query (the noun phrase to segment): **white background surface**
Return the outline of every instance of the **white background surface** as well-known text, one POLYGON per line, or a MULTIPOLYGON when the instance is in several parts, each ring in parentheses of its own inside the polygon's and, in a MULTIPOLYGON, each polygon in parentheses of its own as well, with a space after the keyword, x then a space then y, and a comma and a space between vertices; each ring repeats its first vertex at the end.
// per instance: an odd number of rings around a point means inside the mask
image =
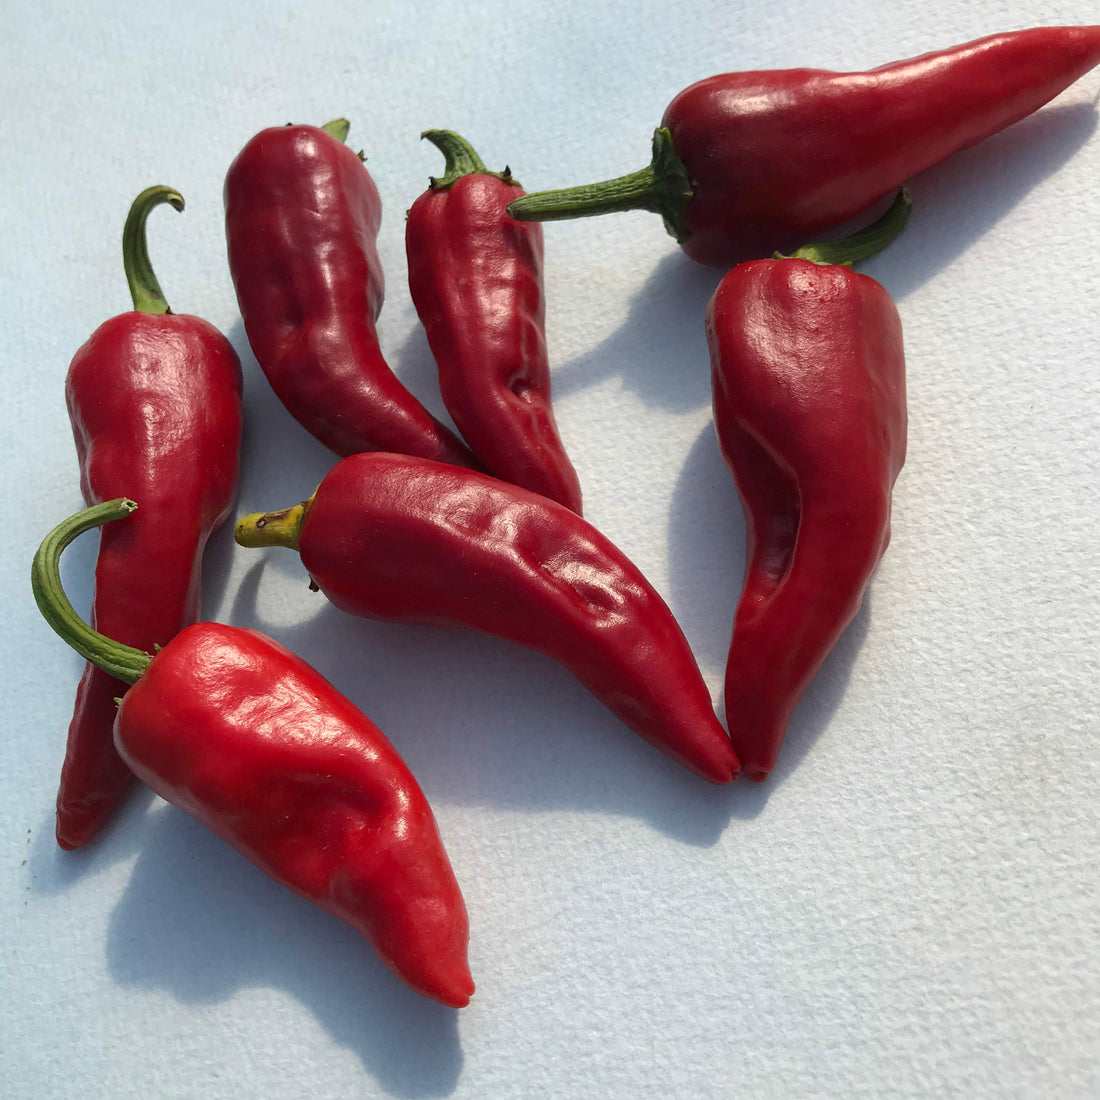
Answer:
MULTIPOLYGON (((248 423, 239 510, 277 508, 306 496, 333 460, 275 401, 247 348, 225 264, 220 189, 230 159, 263 126, 347 115, 385 202, 380 248, 389 286, 381 341, 399 375, 438 413, 442 407, 405 285, 402 214, 442 161, 417 133, 438 126, 465 133, 492 167, 508 162, 528 189, 581 182, 641 167, 664 105, 679 88, 716 71, 801 65, 858 69, 1023 25, 1095 22, 1095 3, 954 2, 501 3, 474 4, 7 4, 0 53, 0 212, 5 516, 3 661, 7 720, 0 780, 3 1094, 15 1097, 478 1097, 1094 1096, 1100 1091, 1097 836, 1098 568, 1100 201, 1096 71, 1036 117, 913 181, 914 218, 897 245, 864 268, 896 295, 906 329, 910 403, 909 459, 895 492, 894 539, 861 611, 797 712, 779 767, 764 787, 709 788, 633 737, 555 665, 473 633, 367 624, 341 615, 310 592, 296 555, 237 550, 224 530, 207 555, 206 615, 270 632, 315 664, 389 733, 431 798, 472 916, 473 1005, 458 1014, 407 992, 351 930, 273 884, 183 814, 137 792, 111 829, 84 852, 62 853, 53 844, 53 798, 80 662, 37 618, 26 579, 32 550, 47 529, 81 503, 62 386, 69 358, 102 320, 129 307, 118 242, 129 201, 149 183, 171 183, 187 196, 185 215, 159 209, 148 226, 153 260, 173 308, 205 316, 229 335, 244 361, 248 423)), ((720 275, 683 259, 655 216, 635 214, 547 227, 548 324, 560 427, 583 481, 587 515, 639 563, 679 615, 716 697, 743 563, 744 522, 712 434, 702 310, 720 275)), ((70 550, 65 573, 78 607, 87 606, 95 539, 70 550)))

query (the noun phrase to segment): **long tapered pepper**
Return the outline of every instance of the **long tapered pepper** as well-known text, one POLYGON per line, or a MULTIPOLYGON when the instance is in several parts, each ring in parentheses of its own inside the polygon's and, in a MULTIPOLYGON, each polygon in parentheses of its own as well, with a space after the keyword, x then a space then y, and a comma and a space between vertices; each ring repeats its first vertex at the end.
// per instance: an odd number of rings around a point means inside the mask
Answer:
POLYGON ((667 228, 693 260, 726 267, 788 246, 854 216, 916 174, 1033 113, 1100 62, 1100 26, 1037 28, 995 35, 865 72, 843 73, 806 69, 726 73, 696 83, 673 98, 655 135, 652 165, 630 175, 588 186, 530 194, 508 206, 514 218, 543 220, 588 216, 619 210, 646 209, 661 213, 667 228))
POLYGON ((909 200, 904 190, 879 222, 848 240, 801 248, 794 257, 752 261, 734 268, 722 280, 707 309, 706 326, 711 355, 715 422, 722 453, 733 474, 746 517, 747 553, 743 587, 736 612, 726 672, 725 705, 730 733, 748 779, 763 780, 775 764, 793 709, 819 667, 860 607, 865 588, 890 539, 891 490, 905 460, 907 423, 901 322, 889 294, 877 281, 843 266, 878 251, 898 233, 908 217, 909 200))
POLYGON ((334 466, 308 502, 284 511, 246 516, 237 523, 236 540, 246 546, 284 545, 297 549, 313 581, 335 605, 352 614, 391 621, 464 625, 528 646, 560 662, 633 730, 704 779, 723 784, 737 775, 738 763, 686 641, 666 604, 633 564, 609 540, 573 512, 551 500, 481 474, 406 456, 377 453, 352 456, 334 466))
POLYGON ((515 221, 504 212, 509 200, 524 193, 509 171, 490 173, 467 141, 448 130, 424 133, 446 156, 446 170, 412 205, 405 228, 411 295, 438 366, 442 398, 464 438, 492 475, 549 497, 580 514, 581 493, 577 475, 565 452, 558 433, 550 399, 550 375, 545 335, 542 278, 543 236, 540 225, 515 221))
MULTIPOLYGON (((113 731, 116 748, 133 773, 165 799, 195 817, 275 880, 350 924, 370 941, 386 964, 413 989, 448 1005, 465 1006, 474 988, 467 962, 468 922, 465 906, 427 800, 409 770, 383 733, 314 669, 274 641, 254 631, 207 622, 187 627, 153 656, 104 636, 81 621, 62 591, 58 568, 61 551, 80 533, 131 515, 138 505, 122 497, 79 513, 54 529, 42 543, 32 568, 32 588, 43 615, 62 638, 124 687, 113 731)), ((134 527, 135 518, 117 527, 134 527)))
MULTIPOLYGON (((242 420, 240 363, 230 343, 215 327, 197 317, 171 313, 148 260, 144 226, 149 211, 162 202, 183 210, 183 197, 168 187, 152 187, 137 196, 122 234, 124 263, 135 309, 103 323, 74 357, 66 380, 66 397, 80 465, 82 494, 89 506, 128 491, 141 493, 146 508, 131 524, 103 531, 96 569, 92 622, 118 640, 143 649, 165 643, 200 614, 202 553, 208 537, 226 518, 236 493, 242 420)), ((132 775, 114 749, 111 736, 120 684, 90 663, 79 685, 58 796, 56 834, 61 848, 81 847, 97 833, 119 801, 132 775)))
POLYGON ((381 221, 381 204, 377 188, 358 156, 343 144, 348 125, 341 119, 323 128, 291 125, 267 129, 252 138, 233 162, 226 177, 224 194, 229 264, 249 343, 271 386, 291 414, 320 441, 341 456, 376 449, 414 454, 460 465, 478 465, 471 454, 397 379, 383 357, 375 327, 383 301, 384 279, 375 241, 381 221))

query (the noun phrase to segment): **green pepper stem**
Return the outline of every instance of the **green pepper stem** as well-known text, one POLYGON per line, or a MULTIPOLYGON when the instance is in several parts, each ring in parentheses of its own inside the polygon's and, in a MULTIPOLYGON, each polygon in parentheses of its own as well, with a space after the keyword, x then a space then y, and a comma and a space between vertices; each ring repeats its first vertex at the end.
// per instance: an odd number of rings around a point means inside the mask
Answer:
POLYGON ((167 314, 171 313, 148 257, 146 233, 146 221, 150 211, 160 204, 167 203, 182 213, 185 204, 182 195, 170 187, 158 185, 146 189, 134 200, 125 223, 123 233, 123 263, 135 311, 151 314, 167 314))
POLYGON ((125 498, 119 498, 76 513, 53 529, 42 542, 32 562, 32 589, 37 606, 45 619, 58 635, 85 658, 119 680, 132 684, 141 676, 152 659, 151 655, 113 640, 99 633, 80 618, 65 594, 60 578, 59 559, 66 546, 82 533, 104 524, 130 515, 137 507, 136 503, 125 498))
POLYGON ((341 143, 345 142, 350 130, 350 123, 348 119, 342 118, 338 118, 327 123, 320 127, 324 131, 341 143))
POLYGON ((241 518, 236 525, 233 538, 239 545, 250 548, 279 546, 298 550, 301 528, 314 498, 310 499, 290 508, 264 513, 252 513, 241 518))
POLYGON ((429 130, 421 133, 421 138, 431 141, 445 156, 445 174, 441 177, 430 177, 430 185, 433 190, 448 188, 464 175, 479 174, 492 176, 510 184, 520 186, 507 167, 501 172, 494 172, 488 169, 470 143, 459 134, 448 130, 429 130))
POLYGON ((911 210, 911 198, 907 187, 901 187, 887 211, 875 222, 844 239, 803 245, 788 256, 776 252, 775 259, 794 258, 805 259, 824 265, 851 266, 880 252, 896 238, 907 223, 911 210))
POLYGON ((649 166, 633 173, 597 183, 570 188, 532 193, 513 201, 506 210, 517 220, 559 220, 600 215, 613 212, 642 209, 661 214, 667 230, 680 244, 687 240, 686 209, 693 192, 686 168, 674 148, 671 133, 666 127, 654 131, 652 160, 649 166))

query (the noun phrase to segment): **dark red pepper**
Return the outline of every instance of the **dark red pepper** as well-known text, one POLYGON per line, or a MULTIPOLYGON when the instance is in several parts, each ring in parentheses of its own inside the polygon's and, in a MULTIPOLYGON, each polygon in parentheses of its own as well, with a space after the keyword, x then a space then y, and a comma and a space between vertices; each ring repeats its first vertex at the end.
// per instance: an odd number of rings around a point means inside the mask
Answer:
POLYGON ((504 212, 509 201, 525 193, 506 168, 502 173, 489 172, 469 143, 451 131, 430 131, 423 134, 446 155, 445 174, 412 204, 405 229, 411 295, 438 366, 443 401, 465 439, 492 475, 548 497, 580 514, 581 493, 577 475, 561 444, 550 400, 550 375, 544 327, 544 303, 542 277, 543 235, 540 225, 515 221, 504 212))
POLYGON ((806 69, 732 73, 709 77, 673 98, 655 135, 652 165, 631 175, 585 187, 531 194, 508 207, 513 217, 540 220, 577 217, 630 209, 655 210, 688 255, 699 262, 724 266, 773 252, 856 215, 918 173, 959 150, 975 144, 1032 113, 1100 62, 1100 26, 1038 28, 1001 34, 865 72, 843 73, 806 69))
POLYGON ((683 635, 666 604, 638 570, 609 540, 573 512, 546 498, 481 474, 406 456, 377 453, 352 456, 335 465, 309 501, 285 511, 246 516, 237 523, 236 540, 246 546, 282 545, 298 549, 313 581, 335 605, 352 614, 391 621, 463 625, 524 645, 559 661, 633 730, 700 776, 718 784, 730 781, 739 770, 735 752, 715 715, 710 695, 683 635))
POLYGON ((905 459, 907 423, 901 322, 889 294, 878 282, 843 265, 876 252, 892 240, 908 218, 908 196, 903 192, 879 222, 848 240, 800 248, 795 257, 752 261, 734 268, 723 278, 708 307, 706 323, 712 363, 715 421, 722 453, 733 474, 746 516, 747 549, 744 582, 736 613, 726 673, 725 702, 729 731, 748 779, 763 780, 775 764, 793 708, 839 636, 858 611, 865 588, 890 539, 891 490, 905 459))
POLYGON ((460 441, 428 412, 395 376, 382 355, 374 325, 383 303, 384 280, 375 242, 382 216, 378 190, 359 157, 343 144, 349 125, 343 119, 324 127, 287 126, 264 130, 250 140, 228 170, 224 192, 229 263, 244 324, 253 352, 277 396, 296 419, 327 447, 341 455, 376 449, 414 454, 460 465, 478 465, 460 441))
POLYGON ((57 562, 64 547, 82 532, 131 514, 137 505, 121 498, 80 513, 61 524, 43 540, 31 576, 36 601, 49 624, 72 646, 124 685, 113 733, 118 752, 136 775, 167 801, 191 814, 278 882, 350 924, 370 941, 387 965, 413 989, 456 1008, 467 1004, 474 988, 467 964, 468 916, 427 800, 403 761, 381 731, 307 663, 258 632, 207 622, 187 627, 153 656, 99 634, 80 621, 61 588, 57 562))
MULTIPOLYGON (((204 319, 170 312, 148 261, 144 226, 149 211, 165 201, 182 211, 183 197, 168 187, 153 187, 137 196, 124 229, 123 254, 135 310, 104 322, 74 357, 66 380, 66 397, 80 465, 82 494, 89 505, 136 490, 146 502, 142 515, 123 527, 104 530, 96 566, 93 623, 122 642, 144 649, 165 643, 200 614, 202 553, 208 537, 227 517, 236 493, 242 420, 240 363, 229 341, 204 319)), ((132 776, 112 745, 115 699, 124 690, 114 678, 90 664, 80 681, 57 801, 57 841, 63 849, 79 847, 95 835, 116 806, 132 776)))

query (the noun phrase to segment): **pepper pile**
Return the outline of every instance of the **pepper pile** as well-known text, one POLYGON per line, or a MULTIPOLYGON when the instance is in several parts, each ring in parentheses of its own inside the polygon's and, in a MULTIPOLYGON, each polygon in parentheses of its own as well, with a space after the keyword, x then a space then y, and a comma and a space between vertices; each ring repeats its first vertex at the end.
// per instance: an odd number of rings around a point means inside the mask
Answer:
MULTIPOLYGON (((706 781, 767 778, 798 700, 850 620, 889 541, 891 494, 906 455, 906 408, 901 320, 885 288, 850 267, 894 240, 910 214, 905 179, 1031 113, 1100 61, 1100 26, 1012 32, 861 74, 799 70, 718 75, 682 91, 665 111, 649 168, 604 184, 526 195, 508 171, 488 171, 470 144, 449 130, 423 134, 444 153, 446 170, 410 208, 406 230, 410 290, 439 369, 441 395, 466 444, 428 413, 385 364, 374 325, 383 303, 379 195, 342 121, 264 129, 234 159, 224 186, 229 264, 249 343, 273 389, 296 419, 342 459, 303 503, 239 520, 239 544, 297 549, 314 586, 347 613, 390 621, 463 625, 530 647, 562 663, 630 728, 706 781), (729 267, 706 312, 717 434, 745 510, 748 550, 726 671, 726 731, 674 614, 636 566, 581 515, 581 487, 555 427, 544 329, 541 220, 636 208, 654 209, 693 259, 729 267), (761 257, 859 213, 900 187, 893 204, 876 223, 846 239, 761 257)), ((88 843, 104 826, 133 776, 197 818, 278 881, 353 925, 411 988, 457 1008, 470 1000, 467 912, 426 798, 387 737, 317 672, 267 636, 198 619, 203 546, 231 511, 240 466, 241 366, 231 344, 205 321, 170 311, 147 258, 145 219, 159 203, 184 209, 178 191, 153 186, 135 199, 123 232, 123 259, 135 310, 103 323, 72 361, 65 387, 87 507, 46 536, 31 567, 34 596, 48 623, 90 663, 79 685, 57 803, 57 842, 67 850, 88 843), (80 620, 60 588, 59 555, 79 533, 102 527, 91 625, 80 620)))

